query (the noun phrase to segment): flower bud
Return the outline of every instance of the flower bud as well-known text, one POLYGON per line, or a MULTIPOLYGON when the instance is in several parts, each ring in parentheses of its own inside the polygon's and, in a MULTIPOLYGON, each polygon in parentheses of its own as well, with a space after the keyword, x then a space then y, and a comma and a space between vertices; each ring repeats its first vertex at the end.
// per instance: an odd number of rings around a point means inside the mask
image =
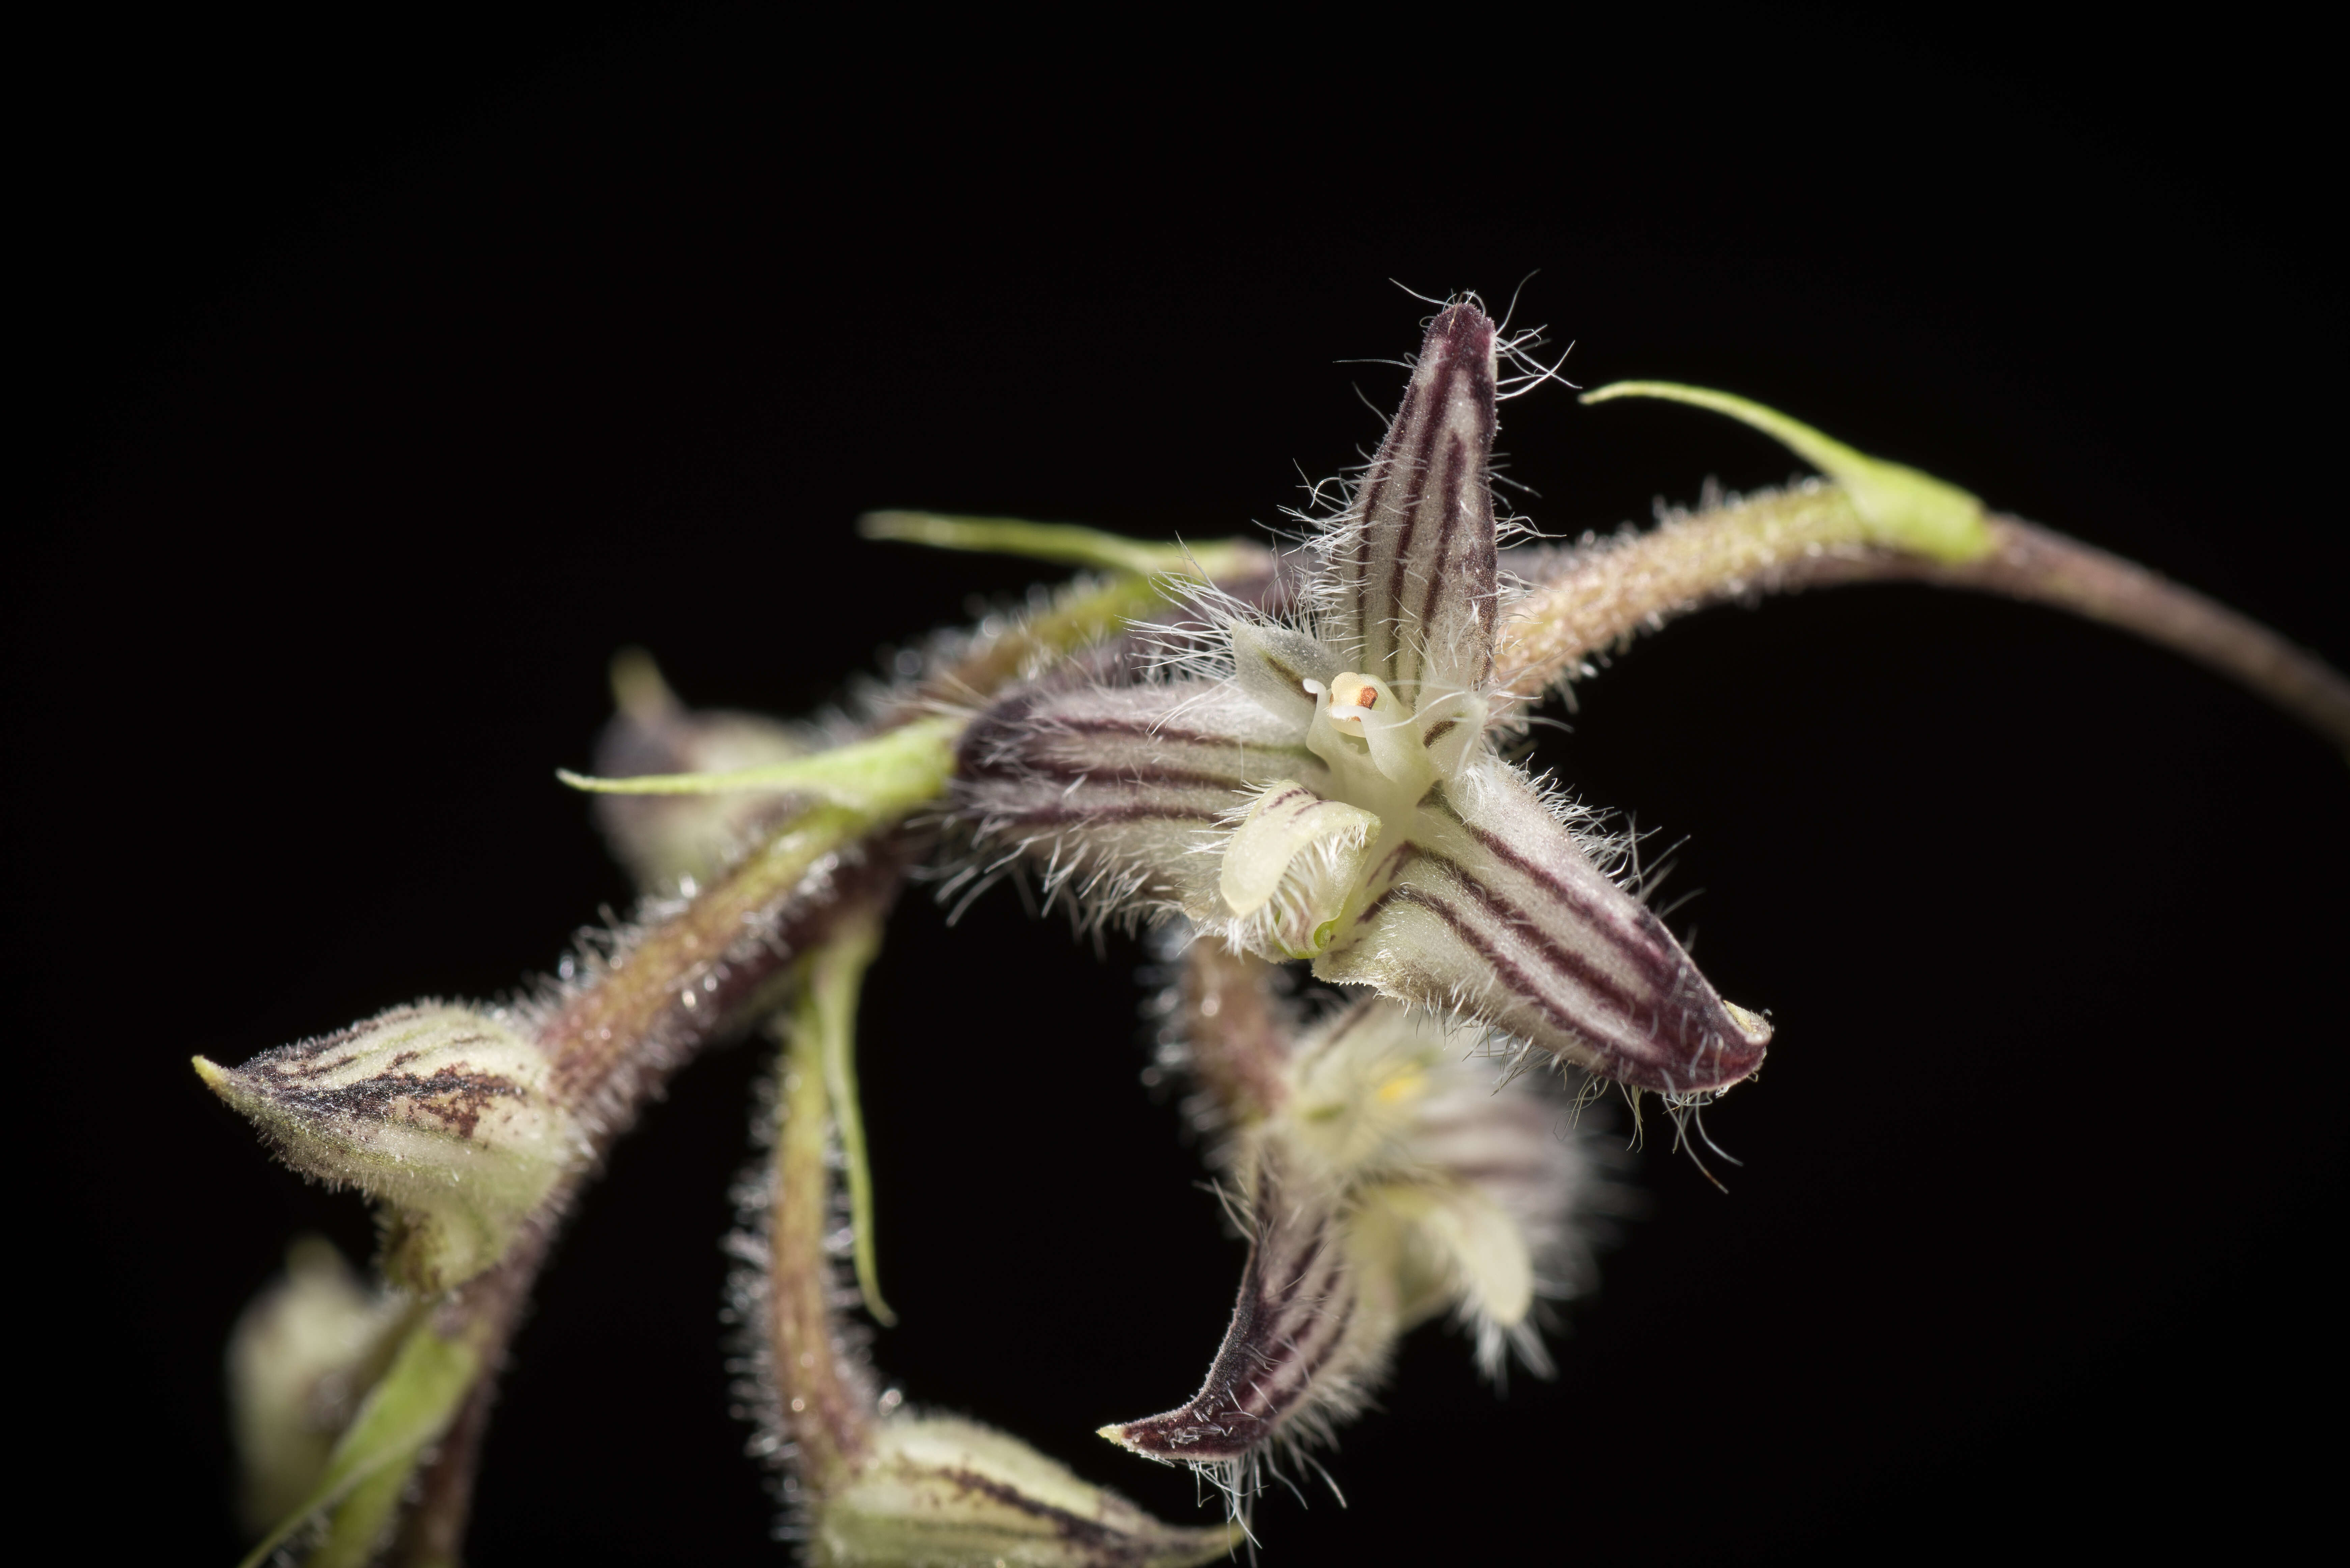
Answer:
MULTIPOLYGON (((594 773, 611 779, 650 774, 721 774, 764 766, 806 754, 811 746, 793 727, 759 715, 719 710, 689 710, 671 691, 649 654, 629 649, 614 659, 611 676, 617 711, 596 745, 594 773)), ((643 892, 667 892, 686 879, 709 877, 721 870, 765 829, 795 809, 795 797, 772 791, 704 794, 595 796, 594 815, 612 850, 643 892)))
POLYGON ((842 1568, 867 1564, 894 1568, 946 1568, 967 1563, 1020 1564, 1034 1568, 1166 1568, 1207 1563, 1230 1552, 1242 1537, 1237 1526, 1177 1527, 1162 1523, 1112 1491, 1095 1486, 1009 1435, 958 1417, 899 1416, 876 1427, 871 1448, 852 1480, 816 1507, 811 1560, 842 1568))
POLYGON ((232 1072, 199 1056, 195 1067, 208 1086, 257 1126, 289 1166, 333 1185, 353 1185, 391 1208, 398 1220, 387 1268, 402 1282, 426 1293, 442 1291, 494 1264, 565 1171, 587 1158, 587 1142, 575 1116, 548 1096, 549 1062, 534 1044, 490 1013, 448 1003, 401 1007, 338 1033, 265 1053, 232 1072))
POLYGON ((400 1293, 367 1288, 330 1241, 307 1235, 289 1247, 285 1274, 266 1286, 239 1315, 227 1351, 227 1392, 240 1472, 239 1512, 247 1529, 257 1536, 293 1510, 322 1478, 336 1441, 349 1423, 359 1400, 387 1366, 409 1303, 400 1293))

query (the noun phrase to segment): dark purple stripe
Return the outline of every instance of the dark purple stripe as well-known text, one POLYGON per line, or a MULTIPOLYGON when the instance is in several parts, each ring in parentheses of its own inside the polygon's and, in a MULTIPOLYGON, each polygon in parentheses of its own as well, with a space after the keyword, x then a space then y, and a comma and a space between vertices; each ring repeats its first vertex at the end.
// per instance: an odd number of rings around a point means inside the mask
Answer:
POLYGON ((1009 759, 992 769, 973 772, 973 779, 1036 778, 1067 783, 1082 779, 1098 779, 1119 784, 1153 784, 1179 787, 1184 785, 1239 792, 1250 788, 1251 781, 1242 775, 1164 767, 1143 767, 1131 764, 1100 763, 1087 765, 1058 758, 1023 757, 1009 759))
POLYGON ((1268 1224, 1256 1236, 1230 1324, 1200 1392, 1179 1409, 1127 1427, 1125 1437, 1168 1457, 1195 1459, 1237 1458, 1263 1441, 1283 1416, 1304 1400, 1316 1377, 1343 1343, 1356 1306, 1353 1292, 1346 1292, 1343 1311, 1327 1311, 1346 1265, 1326 1226, 1317 1226, 1281 1282, 1273 1279, 1274 1229, 1268 1224))
POLYGON ((1087 810, 1076 807, 1040 808, 1032 811, 1015 812, 993 819, 1005 825, 1041 826, 1095 825, 1131 821, 1158 820, 1217 824, 1220 814, 1149 805, 1133 805, 1087 810))
MULTIPOLYGON (((1554 1028, 1586 1041, 1603 1056, 1609 1054, 1606 1044, 1588 1025, 1562 1013, 1525 971, 1485 940, 1466 920, 1441 900, 1413 888, 1397 887, 1378 902, 1393 898, 1428 909, 1449 925, 1456 936, 1511 985, 1513 993, 1528 1001, 1554 1028)), ((1638 1053, 1619 1049, 1615 1054, 1638 1061, 1644 1060, 1638 1053)))
MULTIPOLYGON (((1439 524, 1439 535, 1427 577, 1427 587, 1418 621, 1423 629, 1422 646, 1418 651, 1421 665, 1425 662, 1425 631, 1432 625, 1447 576, 1456 524, 1461 511, 1457 497, 1465 454, 1461 442, 1456 440, 1448 444, 1443 459, 1447 465, 1443 480, 1437 492, 1443 516, 1439 524)), ((1402 675, 1401 656, 1404 650, 1399 647, 1397 669, 1399 679, 1402 675)), ((1410 676, 1416 680, 1420 671, 1416 666, 1410 676)))
POLYGON ((1133 739, 1208 746, 1222 750, 1230 749, 1236 743, 1229 737, 1176 729, 1123 719, 1072 717, 1046 714, 1038 725, 1072 733, 1118 735, 1133 739))
MULTIPOLYGON (((1271 1326, 1284 1324, 1301 1311, 1305 1311, 1308 1324, 1328 1324, 1330 1329, 1318 1346, 1307 1353, 1310 1341, 1305 1332, 1256 1336, 1290 1348, 1294 1355, 1285 1362, 1265 1369, 1286 1373, 1286 1386, 1276 1386, 1275 1395, 1286 1393, 1288 1397, 1279 1400, 1278 1409, 1284 1410, 1302 1397, 1317 1374, 1341 1345, 1356 1304, 1353 1292, 1347 1292, 1345 1312, 1334 1314, 1321 1310, 1334 1293, 1331 1287, 1343 1270, 1343 1263, 1326 1269, 1315 1290, 1290 1289, 1267 1310, 1260 1273, 1256 1323, 1271 1326), (1304 1298, 1311 1295, 1315 1305, 1305 1309, 1304 1298), (1281 1302, 1292 1303, 1288 1311, 1279 1310, 1281 1302)), ((1226 1394, 1233 1407, 1269 1423, 1279 1418, 1273 1398, 1266 1397, 1258 1379, 1248 1379, 1250 1392, 1257 1397, 1253 1406, 1226 1394)), ((1302 1284, 1325 1261, 1328 1249, 1327 1231, 1317 1227, 1308 1255, 1293 1277, 1302 1284)))
POLYGON ((1554 971, 1568 978, 1607 1002, 1629 1019, 1642 1015, 1644 1002, 1653 1009, 1672 993, 1683 965, 1657 955, 1630 949, 1603 922, 1586 922, 1617 951, 1642 971, 1640 977, 1656 994, 1650 998, 1627 988, 1624 981, 1596 967, 1587 956, 1561 945, 1526 912, 1449 858, 1423 850, 1423 857, 1440 867, 1491 915, 1544 956, 1554 971))
MULTIPOLYGON (((1572 912, 1595 924, 1606 923, 1606 911, 1590 896, 1555 877, 1551 872, 1516 852, 1502 837, 1456 816, 1482 846, 1509 867, 1544 888, 1572 912)), ((1650 910, 1627 896, 1641 934, 1656 951, 1656 961, 1677 968, 1686 959, 1678 953, 1678 946, 1650 910)))
MULTIPOLYGON (((1401 660, 1404 644, 1399 633, 1414 542, 1429 492, 1428 478, 1434 461, 1434 447, 1443 433, 1452 366, 1432 376, 1428 387, 1433 411, 1423 410, 1424 427, 1413 432, 1414 451, 1410 462, 1410 489, 1399 512, 1400 519, 1393 543, 1387 590, 1383 607, 1388 612, 1378 618, 1389 639, 1387 676, 1399 681, 1406 678, 1401 660)), ((1439 524, 1439 550, 1442 548, 1445 530, 1439 524)))
POLYGON ((1357 629, 1364 638, 1367 652, 1371 621, 1369 598, 1372 565, 1369 548, 1373 515, 1382 507, 1387 488, 1394 476, 1401 444, 1401 436, 1417 415, 1421 399, 1421 389, 1416 373, 1406 390, 1404 400, 1385 435, 1371 472, 1355 503, 1360 527, 1355 559, 1347 564, 1347 576, 1359 624, 1357 629))

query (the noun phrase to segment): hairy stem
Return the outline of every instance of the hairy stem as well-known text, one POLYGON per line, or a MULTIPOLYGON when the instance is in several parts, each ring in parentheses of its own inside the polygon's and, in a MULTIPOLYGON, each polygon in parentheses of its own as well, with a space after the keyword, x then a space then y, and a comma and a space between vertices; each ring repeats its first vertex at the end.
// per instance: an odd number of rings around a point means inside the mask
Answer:
POLYGON ((1575 550, 1530 553, 1518 569, 1534 584, 1503 629, 1494 678, 1500 687, 1530 704, 1548 687, 1588 671, 1586 660, 1675 617, 1719 601, 1846 583, 1913 581, 1981 591, 2050 606, 2122 628, 2234 679, 2350 753, 2350 681, 2323 661, 2248 618, 2141 566, 2017 518, 1989 516, 1989 548, 1970 560, 1951 563, 1870 543, 1868 526, 1838 484, 1814 482, 1666 521, 1647 534, 1589 542, 1575 550))
POLYGON ((1279 969, 1254 955, 1233 952, 1213 938, 1195 940, 1186 953, 1178 995, 1179 1018, 1189 1069, 1204 1097, 1204 1118, 1219 1130, 1236 1130, 1253 1124, 1278 1109, 1286 1093, 1281 1075, 1297 1026, 1286 999, 1278 993, 1279 969))
POLYGON ((441 1306, 438 1326, 449 1338, 463 1334, 489 1347, 483 1372, 452 1425, 420 1471, 411 1506, 387 1561, 409 1568, 454 1568, 460 1562, 480 1458, 504 1357, 552 1240, 551 1226, 530 1229, 515 1252, 495 1268, 457 1288, 441 1306))
MULTIPOLYGON (((919 838, 840 807, 804 815, 682 909, 616 955, 544 1020, 537 1035, 580 1103, 590 1106, 598 1160, 672 1074, 704 1044, 773 1011, 795 960, 887 899, 923 845, 919 838)), ((482 1379, 420 1476, 413 1507, 390 1560, 407 1568, 440 1568, 458 1562, 496 1380, 557 1226, 595 1174, 592 1163, 578 1169, 549 1197, 515 1251, 492 1270, 453 1291, 441 1308, 443 1334, 484 1345, 482 1379)))
POLYGON ((2229 607, 2134 563, 2021 519, 1996 514, 1989 519, 1994 548, 1980 560, 1952 565, 1878 550, 1850 560, 1830 556, 1799 562, 1785 574, 1785 589, 1860 581, 1907 580, 1981 591, 2059 608, 2129 631, 2232 679, 2350 753, 2350 680, 2308 651, 2229 607))
MULTIPOLYGON (((553 1091, 583 1116, 593 1138, 588 1158, 549 1195, 508 1258, 452 1293, 439 1309, 444 1332, 481 1346, 484 1374, 420 1473, 390 1561, 410 1568, 444 1568, 459 1562, 481 1448, 503 1365, 555 1233, 607 1152, 675 1071, 711 1040, 743 1029, 781 1005, 799 957, 855 926, 809 966, 809 1004, 851 1010, 817 1018, 823 1028, 851 1027, 855 983, 879 939, 874 923, 926 842, 899 825, 945 785, 944 774, 925 785, 919 758, 872 788, 847 791, 785 821, 764 843, 675 911, 622 941, 536 1020, 531 1033, 554 1064, 553 1091)), ((922 720, 941 704, 983 699, 1045 663, 1117 633, 1162 597, 1149 579, 1122 575, 1107 583, 1074 585, 1047 609, 976 644, 910 700, 877 715, 868 732, 880 736, 922 720)), ((852 1397, 853 1361, 825 1359, 825 1372, 797 1357, 830 1342, 828 1325, 777 1365, 829 1379, 816 1394, 825 1417, 818 1449, 837 1463, 855 1452, 872 1402, 852 1397)), ((1220 582, 1264 593, 1274 581, 1267 555, 1252 548, 1215 558, 1220 582)), ((818 1096, 816 1112, 786 1124, 821 1140, 826 1125, 823 1062, 796 1071, 802 1092, 818 1096)), ((820 1245, 825 1171, 792 1189, 795 1203, 815 1193, 820 1245)), ((803 1338, 820 1325, 804 1297, 796 1327, 803 1338)), ((805 1147, 788 1138, 777 1157, 805 1158, 805 1147)), ((795 1028, 794 1050, 823 1029, 795 1028)))

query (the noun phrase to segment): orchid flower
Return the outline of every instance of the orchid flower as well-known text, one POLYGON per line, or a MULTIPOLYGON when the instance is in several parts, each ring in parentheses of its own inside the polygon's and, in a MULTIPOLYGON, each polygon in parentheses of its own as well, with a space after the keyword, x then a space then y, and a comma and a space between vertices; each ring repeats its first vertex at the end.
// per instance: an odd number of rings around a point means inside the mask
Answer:
POLYGON ((1455 303, 1433 320, 1399 413, 1342 511, 1310 540, 1310 565, 1284 619, 1230 597, 1201 597, 1208 622, 1170 678, 1029 688, 974 721, 960 746, 956 807, 1004 863, 1024 857, 1096 914, 1180 914, 1232 948, 1274 961, 1311 960, 1315 976, 1497 1027, 1603 1077, 1677 1096, 1722 1089, 1756 1071, 1772 1032, 1762 1016, 1722 1001, 1659 918, 1607 873, 1619 846, 1596 831, 1592 818, 1499 754, 1515 704, 1493 685, 1496 639, 1513 595, 1500 571, 1490 463, 1497 411, 1497 328, 1474 303, 1455 303))
POLYGON ((1596 1221, 1621 1204, 1593 1128, 1572 1125, 1568 1097, 1551 1074, 1506 1072, 1463 1051, 1431 1014, 1368 995, 1305 1024, 1280 994, 1272 966, 1203 940, 1191 946, 1177 1002, 1178 1064, 1201 1085, 1191 1109, 1209 1130, 1223 1134, 1215 1153, 1251 1248, 1231 1323, 1201 1389, 1181 1407, 1146 1419, 1103 1428, 1098 1435, 1147 1458, 1190 1465, 1220 1486, 1244 1520, 1264 1464, 1326 1439, 1383 1378, 1399 1336, 1417 1324, 1448 1312, 1471 1333, 1482 1370, 1498 1380, 1510 1352, 1539 1376, 1552 1370, 1537 1325, 1541 1301, 1567 1299, 1586 1284, 1596 1221))

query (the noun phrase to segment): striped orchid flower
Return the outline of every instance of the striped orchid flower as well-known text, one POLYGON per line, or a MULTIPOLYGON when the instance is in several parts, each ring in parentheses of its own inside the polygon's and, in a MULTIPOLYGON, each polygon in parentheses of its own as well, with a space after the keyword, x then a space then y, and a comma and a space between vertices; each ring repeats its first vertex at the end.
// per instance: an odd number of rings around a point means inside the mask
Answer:
POLYGON ((1497 410, 1497 327, 1473 301, 1445 308, 1430 326, 1400 410, 1340 514, 1318 527, 1280 616, 1231 597, 1199 600, 1208 624, 1167 670, 1027 687, 981 713, 961 742, 955 805, 1002 865, 1021 858, 1043 867, 1048 888, 1101 917, 1180 915, 1234 950, 1275 961, 1310 961, 1315 976, 1490 1026, 1622 1085, 1679 1096, 1721 1090, 1755 1071, 1771 1034, 1765 1020, 1721 1000, 1658 917, 1603 867, 1621 857, 1588 817, 1500 755, 1495 738, 1516 732, 1517 695, 1494 687, 1494 650, 1512 597, 1499 563, 1490 467, 1497 410))
POLYGON ((1432 1016, 1367 995, 1314 1022, 1300 1017, 1266 965, 1203 942, 1191 947, 1173 1008, 1170 1056, 1200 1089, 1191 1101, 1251 1248, 1232 1320, 1200 1390, 1179 1408, 1102 1429, 1099 1435, 1145 1458, 1192 1466, 1222 1489, 1243 1518, 1268 1466, 1326 1442, 1336 1426, 1356 1415, 1384 1379, 1400 1334, 1424 1320, 1448 1314, 1472 1335, 1480 1367, 1497 1380, 1511 1352, 1539 1376, 1552 1370, 1538 1328, 1543 1302, 1571 1298, 1589 1282, 1591 1246, 1623 1199, 1596 1130, 1573 1125, 1566 1089, 1546 1074, 1498 1074, 1493 1062, 1465 1055, 1432 1016))

